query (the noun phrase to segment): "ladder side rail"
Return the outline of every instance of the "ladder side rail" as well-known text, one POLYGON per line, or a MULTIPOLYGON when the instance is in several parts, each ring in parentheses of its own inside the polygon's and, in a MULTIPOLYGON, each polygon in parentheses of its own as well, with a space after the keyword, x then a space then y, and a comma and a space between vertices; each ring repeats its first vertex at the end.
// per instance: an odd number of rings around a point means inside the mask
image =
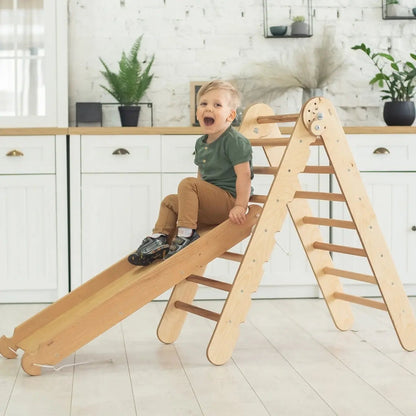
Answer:
POLYGON ((287 203, 293 199, 298 186, 297 176, 299 172, 303 171, 309 158, 310 152, 309 144, 316 140, 304 127, 302 123, 298 121, 295 127, 288 145, 281 160, 274 159, 275 155, 269 153, 269 161, 272 166, 277 162, 280 166, 271 186, 261 214, 249 243, 243 260, 238 270, 231 290, 226 300, 219 320, 216 326, 207 349, 207 357, 210 362, 217 365, 225 363, 231 356, 239 335, 239 326, 245 319, 251 304, 251 294, 256 291, 263 274, 264 263, 268 260, 275 244, 274 235, 281 228, 287 213, 287 203))
MULTIPOLYGON (((274 116, 273 110, 268 106, 264 104, 258 104, 247 109, 244 115, 239 131, 253 143, 253 146, 257 146, 267 144, 270 151, 274 153, 279 163, 284 150, 283 146, 287 145, 288 139, 283 138, 277 126, 272 124, 264 124, 260 126, 257 121, 259 117, 265 115, 274 116)), ((160 341, 167 343, 173 343, 179 336, 187 315, 188 311, 174 307, 177 301, 188 304, 192 303, 198 289, 198 285, 194 282, 185 280, 176 285, 173 290, 157 329, 157 335, 160 341)), ((220 257, 231 259, 226 253, 222 253, 220 257)), ((239 257, 240 265, 243 260, 244 256, 239 257)), ((194 273, 198 275, 203 273, 194 273)))
POLYGON ((316 119, 310 123, 309 131, 321 134, 328 157, 333 165, 339 186, 346 199, 347 205, 352 219, 356 226, 361 243, 367 254, 369 263, 375 277, 401 345, 407 350, 416 350, 416 320, 400 279, 388 247, 378 223, 368 196, 341 125, 336 115, 336 110, 329 101, 323 98, 319 98, 318 111, 321 119, 316 119))
POLYGON ((292 220, 311 267, 335 325, 339 330, 347 330, 351 328, 354 320, 352 312, 349 304, 335 298, 334 293, 343 291, 341 280, 337 276, 329 275, 325 272, 326 268, 333 269, 333 263, 329 252, 314 248, 314 242, 323 240, 320 229, 318 225, 303 222, 304 216, 313 216, 308 200, 302 199, 295 199, 287 205, 292 220))
MULTIPOLYGON (((157 336, 160 341, 167 344, 175 342, 179 336, 187 315, 187 311, 178 308, 174 305, 178 300, 188 304, 192 303, 198 290, 198 284, 185 279, 176 285, 173 289, 162 316, 157 329, 157 336)), ((196 274, 204 274, 205 267, 196 274)))

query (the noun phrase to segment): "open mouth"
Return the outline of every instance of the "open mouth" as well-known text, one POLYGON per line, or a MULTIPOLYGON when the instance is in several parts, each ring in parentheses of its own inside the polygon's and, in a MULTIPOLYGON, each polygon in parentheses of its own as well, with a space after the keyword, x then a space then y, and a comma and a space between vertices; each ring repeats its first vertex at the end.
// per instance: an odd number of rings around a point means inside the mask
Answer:
POLYGON ((204 123, 206 126, 210 126, 213 125, 215 121, 214 118, 210 117, 204 117, 204 123))

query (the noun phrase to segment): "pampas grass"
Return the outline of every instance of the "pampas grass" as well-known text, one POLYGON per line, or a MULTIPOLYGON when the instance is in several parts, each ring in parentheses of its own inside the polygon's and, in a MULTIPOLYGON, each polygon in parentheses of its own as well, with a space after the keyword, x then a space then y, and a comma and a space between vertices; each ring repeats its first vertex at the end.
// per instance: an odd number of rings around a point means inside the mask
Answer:
POLYGON ((242 93, 245 104, 252 103, 260 100, 270 102, 278 96, 282 95, 289 89, 293 88, 314 89, 327 87, 332 81, 338 77, 345 67, 345 55, 336 42, 333 30, 326 28, 321 39, 314 41, 314 45, 311 47, 309 42, 293 50, 292 55, 286 59, 275 60, 255 64, 250 70, 251 74, 241 78, 234 79, 235 83, 242 93))

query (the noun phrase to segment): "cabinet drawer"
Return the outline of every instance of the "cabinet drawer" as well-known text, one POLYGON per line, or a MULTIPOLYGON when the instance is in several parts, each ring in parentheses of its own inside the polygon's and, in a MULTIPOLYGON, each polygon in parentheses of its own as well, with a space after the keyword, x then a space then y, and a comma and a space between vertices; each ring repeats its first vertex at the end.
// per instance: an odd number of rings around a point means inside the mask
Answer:
POLYGON ((55 136, 27 136, 23 137, 13 136, 2 136, 0 139, 0 174, 18 174, 55 173, 55 136))
POLYGON ((162 172, 169 172, 173 173, 178 172, 197 172, 197 167, 194 163, 194 158, 195 142, 199 136, 193 135, 167 135, 162 137, 162 146, 161 150, 162 158, 162 172))
MULTIPOLYGON (((162 144, 162 172, 167 173, 190 173, 197 172, 197 167, 194 163, 194 153, 196 140, 201 136, 195 135, 164 135, 162 138, 161 146, 162 144)), ((269 166, 267 159, 262 148, 258 147, 253 147, 253 165, 258 166, 269 166)))
POLYGON ((161 165, 160 158, 160 135, 136 136, 92 136, 82 136, 81 141, 81 168, 83 173, 115 173, 138 172, 160 172, 161 165))
POLYGON ((387 134, 385 135, 348 135, 348 140, 355 160, 360 171, 416 171, 416 136, 408 134, 387 134))

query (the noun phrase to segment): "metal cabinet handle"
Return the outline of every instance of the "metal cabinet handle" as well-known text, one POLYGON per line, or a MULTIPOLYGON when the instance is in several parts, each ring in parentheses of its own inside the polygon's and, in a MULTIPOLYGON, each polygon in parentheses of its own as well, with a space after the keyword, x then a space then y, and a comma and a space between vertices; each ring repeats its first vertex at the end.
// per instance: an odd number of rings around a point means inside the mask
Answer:
POLYGON ((14 149, 15 150, 9 151, 6 155, 6 156, 11 157, 17 157, 24 156, 24 154, 18 150, 14 149))
POLYGON ((115 150, 114 150, 112 154, 115 155, 123 155, 130 154, 130 153, 127 149, 123 148, 119 148, 115 150))
POLYGON ((373 152, 373 154, 390 154, 390 152, 387 148, 383 147, 380 147, 376 149, 373 152))
POLYGON ((414 224, 411 228, 412 231, 416 231, 416 227, 414 224))

